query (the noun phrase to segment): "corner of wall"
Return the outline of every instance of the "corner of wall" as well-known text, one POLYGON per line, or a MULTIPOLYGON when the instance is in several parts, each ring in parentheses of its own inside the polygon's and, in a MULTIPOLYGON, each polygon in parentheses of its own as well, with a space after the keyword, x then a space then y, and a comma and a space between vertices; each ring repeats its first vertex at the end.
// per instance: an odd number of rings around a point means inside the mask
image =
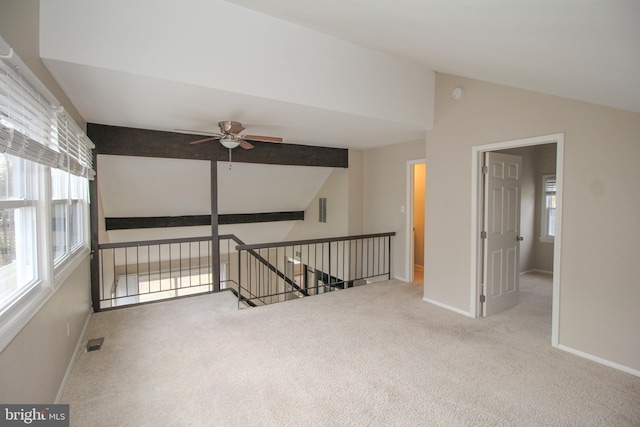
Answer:
POLYGON ((349 169, 336 168, 329 175, 320 189, 305 209, 305 217, 304 221, 298 221, 287 235, 284 240, 292 240, 331 237, 336 237, 345 235, 349 232, 348 227, 349 223, 348 212, 348 174, 349 169), (327 223, 319 223, 319 198, 327 198, 327 223))
POLYGON ((364 196, 364 150, 359 150, 349 149, 349 156, 348 183, 348 228, 348 234, 353 235, 363 234, 364 196))

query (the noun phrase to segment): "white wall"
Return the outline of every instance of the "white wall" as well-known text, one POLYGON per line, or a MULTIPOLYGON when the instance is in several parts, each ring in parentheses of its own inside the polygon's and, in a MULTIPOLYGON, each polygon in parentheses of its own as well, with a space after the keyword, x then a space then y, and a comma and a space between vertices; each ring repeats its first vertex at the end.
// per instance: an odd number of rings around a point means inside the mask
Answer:
MULTIPOLYGON (((410 255, 406 253, 406 210, 410 204, 407 198, 407 161, 425 158, 425 141, 414 141, 366 150, 364 156, 364 233, 389 232, 396 232, 396 236, 392 237, 392 276, 403 280, 407 280, 406 258, 410 255), (400 211, 404 206, 405 212, 400 211)), ((431 167, 427 161, 427 170, 431 167)), ((427 214, 427 223, 431 220, 427 214)))
MULTIPOLYGON (((211 209, 210 178, 210 161, 99 155, 97 162, 100 209, 99 225, 104 236, 104 217, 124 217, 208 215, 211 209)), ((333 168, 218 162, 217 170, 218 212, 222 214, 257 213, 305 210, 318 191, 333 171, 333 168)), ((219 234, 234 234, 249 244, 282 241, 298 221, 283 221, 284 222, 224 225, 219 228, 219 234)), ((106 232, 109 241, 114 242, 208 236, 212 232, 209 226, 195 226, 151 229, 113 230, 106 232)))
POLYGON ((59 390, 67 369, 72 360, 78 342, 89 315, 91 305, 89 257, 88 256, 5 349, 0 354, 0 403, 53 403, 59 390), (67 321, 69 325, 69 335, 67 335, 67 321))
POLYGON ((640 370, 640 290, 635 264, 640 255, 640 193, 636 188, 640 178, 640 114, 438 73, 436 81, 436 116, 434 129, 426 133, 427 181, 425 270, 424 297, 460 310, 469 311, 470 285, 471 181, 472 146, 564 132, 564 183, 560 285, 559 341, 562 346, 635 370, 640 370), (464 87, 465 97, 459 101, 452 100, 451 93, 456 86, 464 87))
POLYGON ((363 234, 363 228, 364 150, 349 150, 349 167, 345 169, 336 168, 326 180, 320 189, 315 195, 305 210, 305 221, 295 223, 285 240, 291 240, 345 236, 363 234), (327 198, 327 223, 319 223, 319 198, 327 198))
POLYGON ((349 185, 348 196, 348 208, 349 212, 348 235, 358 235, 363 233, 363 226, 364 212, 363 208, 364 194, 364 151, 360 150, 349 150, 348 185, 349 185))
MULTIPOLYGON (((0 354, 0 403, 52 403, 55 399, 64 376, 72 357, 90 311, 90 293, 89 258, 87 257, 20 332, 0 354), (67 335, 67 321, 69 325, 69 335, 67 335)), ((54 95, 80 126, 84 127, 84 122, 42 63, 39 57, 38 23, 39 19, 39 1, 35 0, 0 1, 0 34, 22 60, 54 95)))
POLYGON ((314 196, 305 209, 305 220, 296 222, 284 240, 295 240, 345 236, 349 234, 349 192, 348 169, 340 168, 336 168, 331 173, 320 189, 314 196), (327 222, 319 222, 319 198, 327 198, 327 222))
POLYGON ((170 216, 207 214, 211 211, 210 178, 210 162, 193 160, 149 158, 124 156, 98 155, 97 162, 98 183, 102 199, 105 217, 170 216))

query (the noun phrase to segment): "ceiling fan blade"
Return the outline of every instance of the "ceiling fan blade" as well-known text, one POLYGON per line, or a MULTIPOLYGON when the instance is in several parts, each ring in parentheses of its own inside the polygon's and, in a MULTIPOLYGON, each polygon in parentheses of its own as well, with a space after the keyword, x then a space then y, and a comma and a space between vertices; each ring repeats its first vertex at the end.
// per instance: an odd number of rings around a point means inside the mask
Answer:
POLYGON ((239 146, 246 150, 249 150, 254 148, 254 146, 248 142, 243 139, 238 139, 237 141, 239 144, 239 146))
POLYGON ((198 144, 214 140, 220 139, 220 137, 216 136, 212 137, 211 137, 198 140, 190 142, 189 144, 192 145, 198 144))
POLYGON ((257 135, 243 135, 242 138, 246 140, 256 141, 263 142, 283 142, 283 139, 278 137, 261 136, 257 135))
POLYGON ((232 122, 232 124, 228 131, 230 133, 236 135, 243 131, 245 129, 240 123, 236 122, 232 122))

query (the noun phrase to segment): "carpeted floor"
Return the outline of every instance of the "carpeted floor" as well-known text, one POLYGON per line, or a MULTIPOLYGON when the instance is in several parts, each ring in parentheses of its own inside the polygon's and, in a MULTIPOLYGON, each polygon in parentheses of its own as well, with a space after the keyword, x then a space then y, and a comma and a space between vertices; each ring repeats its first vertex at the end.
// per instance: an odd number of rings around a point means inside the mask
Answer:
POLYGON ((640 425, 640 378, 609 368, 551 347, 551 280, 546 275, 523 275, 520 305, 487 319, 470 319, 421 301, 423 286, 395 281, 378 283, 254 309, 238 310, 233 294, 227 292, 100 313, 92 318, 85 338, 106 337, 102 351, 79 354, 62 400, 70 406, 72 426, 345 426, 486 425, 611 426, 640 425))

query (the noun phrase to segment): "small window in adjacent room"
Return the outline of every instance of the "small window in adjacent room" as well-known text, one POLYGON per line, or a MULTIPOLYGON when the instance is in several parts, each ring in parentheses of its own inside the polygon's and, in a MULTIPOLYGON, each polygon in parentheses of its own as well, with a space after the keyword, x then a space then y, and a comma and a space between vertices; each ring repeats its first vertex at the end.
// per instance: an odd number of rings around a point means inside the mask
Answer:
POLYGON ((556 175, 543 175, 542 180, 542 199, 541 204, 542 208, 541 219, 541 230, 540 241, 553 242, 555 236, 556 214, 556 175))

